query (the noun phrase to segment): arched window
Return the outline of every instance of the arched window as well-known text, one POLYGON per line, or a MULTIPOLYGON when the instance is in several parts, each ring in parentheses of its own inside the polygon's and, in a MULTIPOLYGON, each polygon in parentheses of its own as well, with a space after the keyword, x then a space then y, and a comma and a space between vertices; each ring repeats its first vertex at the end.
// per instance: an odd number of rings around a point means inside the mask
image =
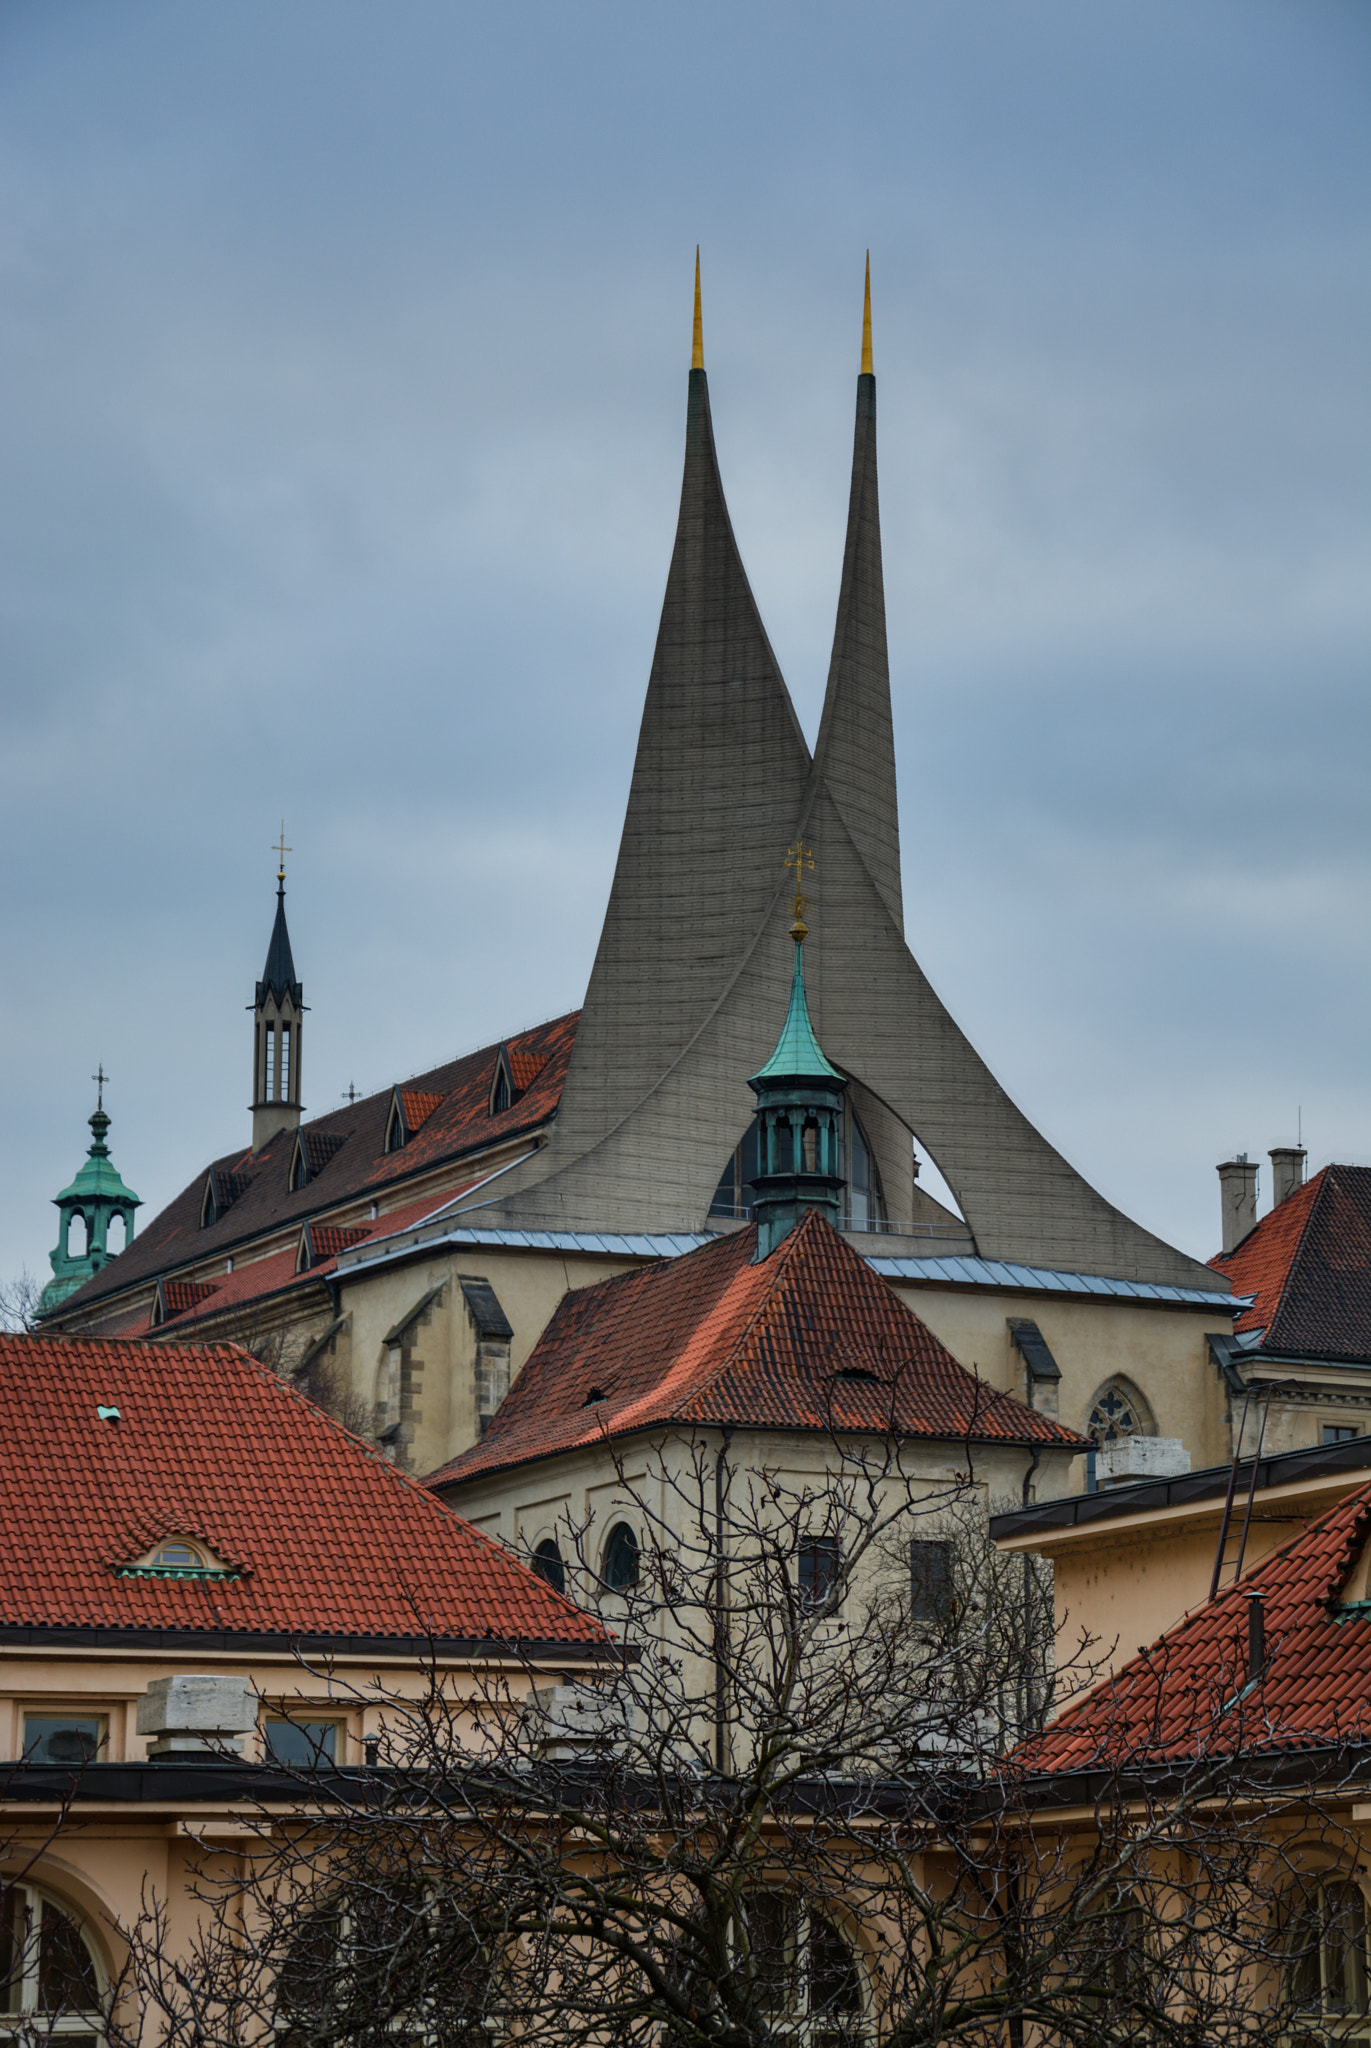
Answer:
MULTIPOLYGON (((759 1120, 754 1116, 741 1142, 730 1155, 711 1203, 709 1212, 710 1216, 747 1218, 755 1199, 754 1183, 759 1170, 759 1120)), ((791 1170, 789 1156, 777 1169, 783 1171, 791 1170)))
POLYGON ((1371 2014, 1368 2010, 1368 1920, 1366 1894, 1356 1882, 1329 1875, 1296 1898, 1288 1915, 1286 1993, 1296 2022, 1291 2039, 1298 2038, 1301 2027, 1319 2027, 1318 2039, 1363 2044, 1371 2042, 1371 2014))
POLYGON ((1157 1435, 1156 1424, 1148 1403, 1133 1383, 1121 1375, 1115 1375, 1098 1390, 1087 1412, 1086 1433, 1099 1445, 1128 1438, 1157 1435))
POLYGON ((850 1161, 848 1195, 848 1227, 855 1231, 872 1231, 880 1229, 885 1220, 885 1207, 875 1158, 863 1128, 855 1112, 850 1112, 850 1161))
POLYGON ((792 1892, 755 1890, 746 1899, 738 1948, 743 1968, 750 1978, 755 2003, 772 2023, 779 2037, 799 2048, 846 2048, 863 2040, 863 2001, 861 1976, 851 1948, 833 1921, 792 1892))
POLYGON ((27 1884, 0 1885, 0 2007, 9 2018, 27 2021, 25 2028, 6 2028, 0 2022, 0 2034, 30 2034, 63 2042, 66 2048, 94 2048, 103 2035, 100 2011, 103 1978, 99 1959, 77 1916, 40 1889, 27 1884))
POLYGON ((548 1537, 538 1544, 533 1555, 532 1568, 555 1592, 565 1594, 565 1567, 558 1545, 554 1539, 548 1537))
POLYGON ((627 1522, 619 1521, 611 1528, 605 1546, 601 1576, 604 1585, 609 1591, 624 1592, 633 1588, 638 1582, 640 1558, 638 1541, 633 1530, 627 1522))
POLYGON ((1119 2035, 1142 2040, 1153 2038, 1149 2021, 1154 2017, 1159 1985, 1148 1947, 1146 1914, 1135 1896, 1125 1890, 1104 1900, 1083 1929, 1075 1954, 1074 1974, 1083 2009, 1119 2035))
POLYGON ((400 1878, 384 1891, 372 1883, 303 1920, 289 1933, 280 1969, 276 2042, 280 2048, 298 2048, 321 2041, 393 2040, 399 2043, 442 2042, 446 2048, 486 2048, 498 2035, 492 2021, 499 2004, 499 1960, 459 1898, 444 1889, 400 1878))

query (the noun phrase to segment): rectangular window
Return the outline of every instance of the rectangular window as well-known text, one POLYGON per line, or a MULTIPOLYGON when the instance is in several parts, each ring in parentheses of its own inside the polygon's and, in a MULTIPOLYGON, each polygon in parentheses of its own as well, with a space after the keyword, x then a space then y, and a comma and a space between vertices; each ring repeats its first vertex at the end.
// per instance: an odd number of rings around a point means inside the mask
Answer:
POLYGON ((1351 1425, 1325 1424, 1322 1428, 1322 1443, 1327 1445, 1356 1439, 1361 1433, 1357 1427, 1351 1425))
POLYGON ((950 1619, 952 1608, 951 1547, 950 1542, 914 1538, 910 1543, 911 1617, 916 1623, 942 1625, 950 1619))
POLYGON ((337 1762, 339 1722, 334 1721, 296 1721, 283 1718, 268 1718, 264 1730, 264 1748, 266 1760, 295 1768, 309 1768, 337 1762))
POLYGON ((801 1598, 806 1604, 817 1605, 827 1597, 835 1584, 839 1571, 839 1545, 835 1536, 815 1536, 802 1539, 798 1552, 798 1581, 801 1598))
POLYGON ((291 1025, 283 1024, 279 1027, 280 1035, 280 1084, 279 1093, 282 1099, 289 1100, 290 1082, 291 1025))
POLYGON ((94 1757, 105 1742, 104 1725, 99 1717, 25 1714, 23 1746, 26 1760, 37 1764, 80 1765, 94 1757))

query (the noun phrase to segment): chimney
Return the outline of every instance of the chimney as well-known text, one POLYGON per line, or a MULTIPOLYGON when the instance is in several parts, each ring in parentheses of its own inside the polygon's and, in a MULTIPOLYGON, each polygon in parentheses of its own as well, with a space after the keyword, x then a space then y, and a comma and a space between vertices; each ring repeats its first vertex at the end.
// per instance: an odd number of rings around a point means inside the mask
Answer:
POLYGON ((1271 1149, 1269 1153, 1272 1169, 1272 1206, 1277 1207, 1304 1184, 1306 1152, 1305 1148, 1285 1146, 1271 1149))
POLYGON ((1222 1253, 1228 1253, 1255 1227, 1258 1166, 1244 1153, 1217 1166, 1221 1187, 1222 1231, 1222 1253))

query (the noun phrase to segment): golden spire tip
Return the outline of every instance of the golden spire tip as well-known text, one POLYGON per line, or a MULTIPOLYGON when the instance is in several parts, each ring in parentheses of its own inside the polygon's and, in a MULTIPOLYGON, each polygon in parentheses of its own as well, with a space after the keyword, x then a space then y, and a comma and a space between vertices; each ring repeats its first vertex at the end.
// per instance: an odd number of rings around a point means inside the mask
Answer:
POLYGON ((861 360, 861 374, 867 375, 873 374, 870 283, 870 262, 868 249, 866 260, 866 271, 861 360))
POLYGON ((694 314, 692 358, 691 368, 700 370, 704 368, 699 244, 696 251, 694 314))

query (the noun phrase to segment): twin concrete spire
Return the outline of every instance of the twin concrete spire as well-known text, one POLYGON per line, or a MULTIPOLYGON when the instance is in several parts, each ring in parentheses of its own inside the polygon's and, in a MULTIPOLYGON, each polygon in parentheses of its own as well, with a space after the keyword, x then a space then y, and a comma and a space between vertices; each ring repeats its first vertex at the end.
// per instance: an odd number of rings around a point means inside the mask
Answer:
POLYGON ((816 851, 806 982, 820 1043, 849 1080, 847 1099, 878 1162, 889 1219, 920 1222, 917 1237, 883 1241, 883 1249, 969 1252, 1036 1266, 1187 1285, 1212 1284, 1212 1274, 1114 1210, 1040 1135, 1004 1093, 937 997, 904 942, 898 814, 880 534, 868 265, 847 528, 828 681, 816 748, 811 758, 746 576, 726 507, 704 373, 698 256, 681 502, 616 869, 556 1125, 549 1144, 464 1212, 475 1223, 588 1231, 700 1230, 722 1171, 751 1118, 746 1082, 775 1044, 793 970, 782 905, 785 849, 801 837, 816 851), (960 1217, 921 1196, 913 1176, 913 1138, 935 1159, 960 1204, 960 1217))

